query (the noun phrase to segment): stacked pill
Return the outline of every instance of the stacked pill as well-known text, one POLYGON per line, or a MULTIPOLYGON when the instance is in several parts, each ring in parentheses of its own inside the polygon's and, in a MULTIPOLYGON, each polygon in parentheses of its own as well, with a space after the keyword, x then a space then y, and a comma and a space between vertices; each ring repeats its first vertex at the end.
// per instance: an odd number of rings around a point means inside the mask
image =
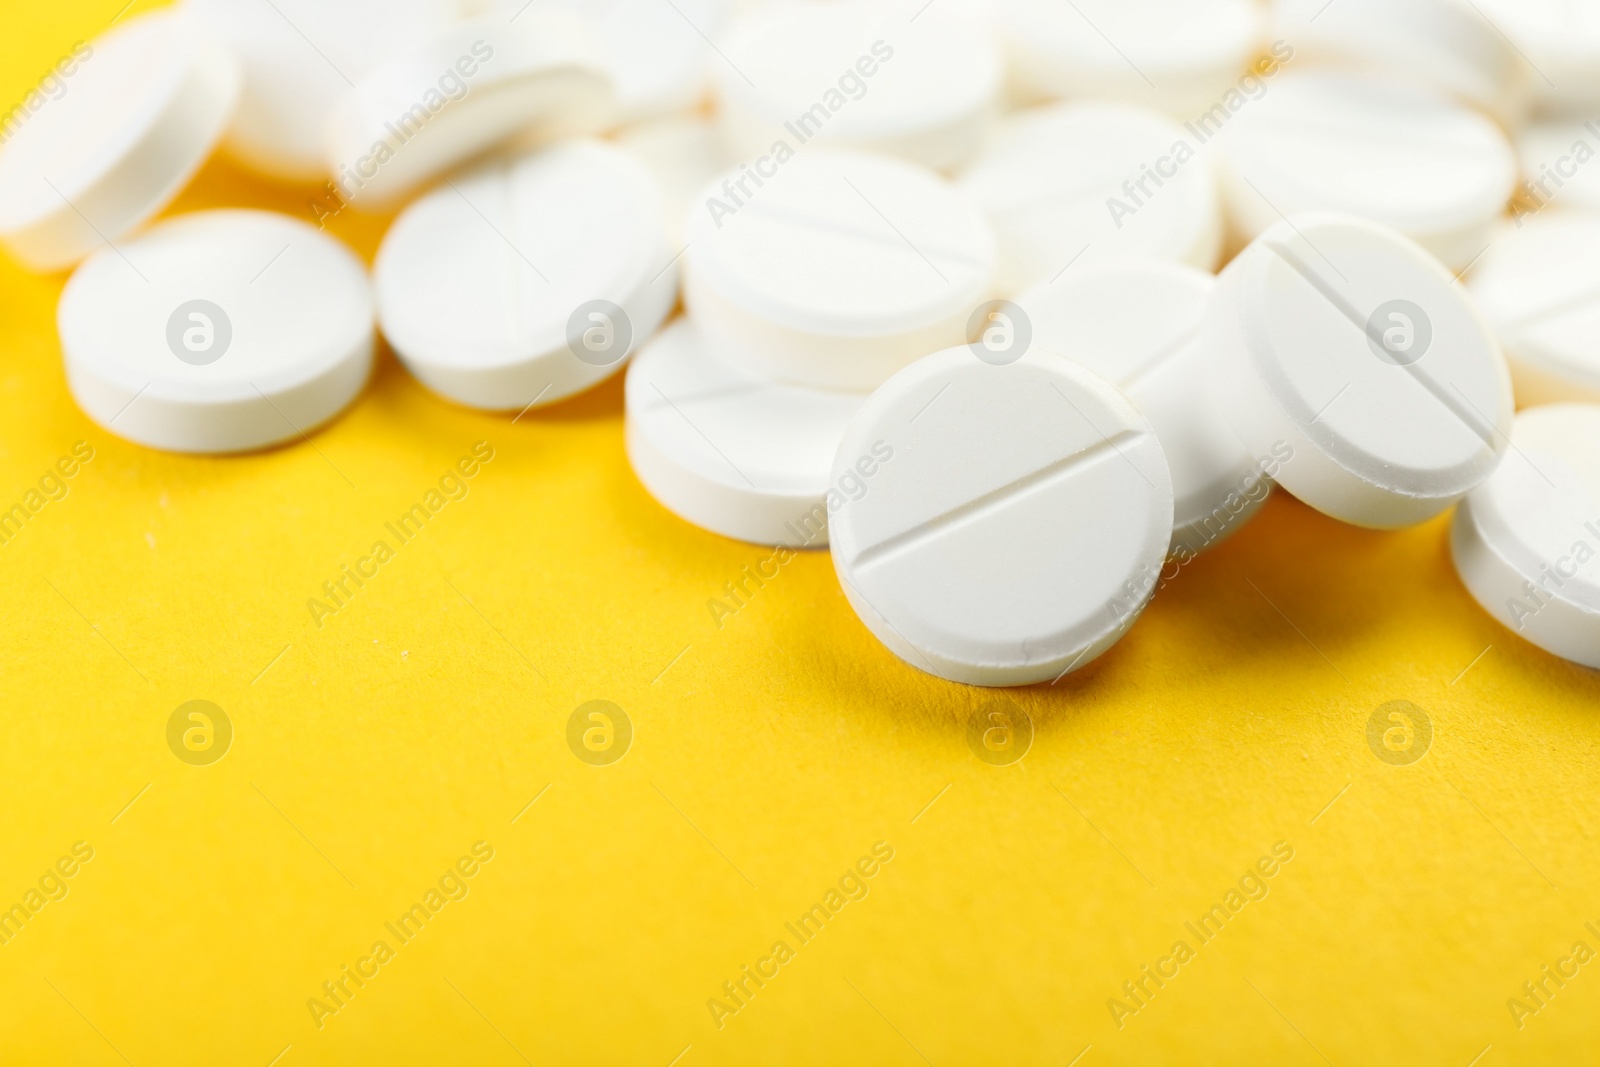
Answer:
POLYGON ((1455 511, 1449 545, 1466 590, 1507 627, 1558 657, 1600 665, 1600 0, 1078 0, 381 0, 185 0, 172 9, 126 17, 75 52, 71 92, 9 119, 0 155, 0 245, 26 269, 68 271, 57 314, 66 382, 84 413, 111 432, 153 449, 230 454, 302 439, 360 397, 382 336, 408 372, 444 401, 519 418, 624 372, 625 448, 640 485, 667 510, 715 536, 830 553, 845 601, 888 650, 915 669, 979 687, 1049 683, 1116 645, 1172 573, 1244 528, 1276 488, 1337 521, 1390 530, 1455 511), (307 190, 303 217, 230 209, 158 218, 217 151, 265 177, 307 190), (345 209, 393 217, 370 270, 324 228, 345 209))

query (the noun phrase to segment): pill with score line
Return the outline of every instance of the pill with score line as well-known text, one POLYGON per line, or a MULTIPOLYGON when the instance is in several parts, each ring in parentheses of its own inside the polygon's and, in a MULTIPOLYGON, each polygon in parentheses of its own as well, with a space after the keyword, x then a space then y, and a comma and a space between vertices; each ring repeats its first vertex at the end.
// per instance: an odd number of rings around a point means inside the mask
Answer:
POLYGON ((894 452, 859 498, 845 503, 831 518, 831 554, 847 600, 869 630, 905 663, 948 680, 983 686, 1012 686, 1051 681, 1094 660, 1123 636, 1153 595, 1172 535, 1173 489, 1167 462, 1153 428, 1116 387, 1074 362, 1033 349, 1009 364, 988 363, 965 346, 932 355, 905 369, 873 393, 847 430, 834 460, 834 478, 842 477, 879 441, 894 452))
POLYGON ((1219 370, 1207 378, 1212 400, 1251 455, 1266 464, 1285 443, 1293 456, 1277 468, 1276 482, 1311 507, 1352 524, 1387 529, 1417 523, 1443 512, 1491 474, 1506 450, 1513 412, 1509 373, 1484 321, 1446 268, 1410 239, 1369 221, 1335 214, 1314 213, 1285 220, 1254 242, 1221 273, 1202 333, 1219 370))

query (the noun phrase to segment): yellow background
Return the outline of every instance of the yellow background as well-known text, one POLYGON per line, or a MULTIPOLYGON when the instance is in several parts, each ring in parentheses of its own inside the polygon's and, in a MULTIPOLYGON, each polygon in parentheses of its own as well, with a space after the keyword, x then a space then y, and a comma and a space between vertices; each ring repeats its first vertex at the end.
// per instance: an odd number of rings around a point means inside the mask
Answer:
MULTIPOLYGON (((719 629, 706 602, 767 552, 695 530, 658 507, 632 478, 623 452, 621 383, 516 421, 450 406, 421 389, 386 353, 370 390, 312 442, 240 458, 180 458, 126 444, 88 422, 66 393, 53 319, 62 277, 36 278, 0 263, 0 501, 9 506, 81 438, 97 455, 1 554, 0 904, 19 899, 77 840, 96 854, 0 954, 0 1063, 15 1064, 631 1063, 1113 1064, 1182 1062, 1507 1064, 1593 1061, 1600 1053, 1600 965, 1592 962, 1519 1031, 1505 1002, 1600 922, 1600 678, 1521 643, 1476 608, 1450 569, 1444 519, 1401 533, 1356 531, 1279 496, 1237 539, 1185 569, 1110 655, 1059 684, 1008 694, 1037 724, 1034 747, 1017 766, 990 767, 968 749, 966 722, 992 694, 941 682, 905 667, 869 637, 844 602, 825 553, 798 558, 719 629), (305 603, 480 439, 497 451, 470 488, 320 630, 305 603), (306 1005, 479 839, 496 850, 469 888, 319 1030, 306 1005), (879 840, 895 858, 720 1031, 706 1005, 879 840), (568 715, 593 698, 624 707, 637 733, 626 759, 599 769, 576 760, 564 740, 568 715), (199 697, 225 708, 237 735, 221 763, 192 768, 168 751, 165 724, 177 705, 199 697), (1425 708, 1436 735, 1414 766, 1380 763, 1366 740, 1371 712, 1397 698, 1425 708), (1278 840, 1295 856, 1209 946, 1184 931, 1278 840), (1119 1030, 1106 1002, 1183 937, 1199 955, 1119 1030)), ((121 0, 9 5, 0 42, 0 101, 9 108, 74 41, 102 31, 121 0)), ((173 210, 245 203, 305 214, 306 192, 277 188, 214 162, 173 210)), ((385 222, 349 212, 332 229, 370 258, 385 222)))

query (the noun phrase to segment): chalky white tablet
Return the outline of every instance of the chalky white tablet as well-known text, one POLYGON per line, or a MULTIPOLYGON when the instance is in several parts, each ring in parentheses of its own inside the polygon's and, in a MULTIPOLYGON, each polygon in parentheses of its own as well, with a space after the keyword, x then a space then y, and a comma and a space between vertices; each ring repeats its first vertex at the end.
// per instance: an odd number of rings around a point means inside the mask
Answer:
POLYGON ((1311 214, 1283 221, 1254 242, 1222 272, 1202 333, 1218 369, 1208 377, 1212 397, 1239 439, 1285 489, 1321 512, 1360 526, 1391 528, 1421 522, 1447 509, 1491 474, 1506 449, 1513 413, 1509 373, 1488 329, 1451 274, 1415 243, 1376 224, 1347 216, 1311 214))
POLYGON ((1275 0, 1273 33, 1293 44, 1298 61, 1330 60, 1415 78, 1506 120, 1517 121, 1525 112, 1529 97, 1526 65, 1504 33, 1465 0, 1338 0, 1275 0))
POLYGON ((636 155, 658 181, 665 197, 669 242, 675 250, 683 248, 685 223, 692 206, 703 207, 697 197, 731 165, 713 120, 698 116, 660 118, 618 132, 617 144, 636 155))
POLYGON ((809 389, 760 378, 712 356, 693 323, 683 318, 658 335, 631 362, 626 381, 626 447, 632 467, 648 491, 670 510, 691 523, 718 534, 759 544, 818 548, 826 545, 828 513, 868 490, 879 465, 891 459, 883 451, 863 456, 855 472, 836 485, 829 483, 833 459, 848 422, 865 400, 864 394, 809 389))
POLYGON ((302 221, 269 212, 230 210, 178 215, 117 247, 92 254, 69 278, 57 311, 68 386, 78 404, 96 423, 123 438, 155 448, 192 453, 236 452, 299 439, 346 407, 360 392, 370 372, 374 338, 372 297, 365 267, 349 249, 302 221))
POLYGON ((1201 328, 1215 284, 1214 276, 1185 265, 1157 262, 1135 262, 1110 266, 1036 287, 1018 298, 1033 347, 1077 361, 1122 388, 1153 426, 1166 454, 1174 484, 1175 506, 1172 553, 1192 556, 1230 536, 1254 515, 1270 493, 1272 485, 1208 398, 1205 381, 1220 368, 1201 338, 1201 328))
POLYGON ((1242 110, 1222 129, 1220 176, 1231 221, 1247 241, 1284 217, 1317 209, 1362 215, 1408 235, 1454 270, 1463 269, 1484 249, 1515 185, 1517 170, 1514 154, 1501 129, 1487 118, 1431 90, 1393 80, 1328 70, 1286 72, 1265 96, 1242 110))
POLYGON ((1548 207, 1569 207, 1600 211, 1600 113, 1586 118, 1550 118, 1527 126, 1517 136, 1516 149, 1521 165, 1523 179, 1518 189, 1518 202, 1522 211, 1541 211, 1548 207))
POLYGON ((324 130, 330 111, 351 86, 393 53, 411 47, 449 24, 456 11, 451 0, 230 0, 187 0, 185 6, 236 55, 243 72, 242 92, 224 144, 231 157, 262 174, 289 181, 319 181, 328 175, 324 130))
POLYGON ((1533 70, 1530 82, 1537 104, 1546 109, 1590 114, 1600 103, 1600 5, 1591 0, 1472 0, 1473 5, 1513 42, 1533 70))
POLYGON ((1165 259, 1212 270, 1220 253, 1224 229, 1217 188, 1209 166, 1181 127, 1160 114, 1128 105, 1095 102, 1058 104, 1017 113, 1005 121, 982 153, 960 176, 959 186, 981 204, 997 228, 1000 244, 999 290, 1013 295, 1036 283, 1056 278, 1068 270, 1128 259, 1165 259))
POLYGON ((677 273, 666 245, 661 191, 640 162, 614 145, 578 139, 513 161, 492 163, 417 200, 398 217, 381 246, 373 269, 380 325, 405 366, 429 388, 458 403, 491 410, 515 410, 557 401, 611 376, 636 345, 651 335, 677 301, 677 273))
POLYGON ((768 157, 728 174, 697 196, 686 230, 684 302, 711 344, 725 358, 777 379, 822 388, 870 390, 915 359, 964 339, 967 319, 988 294, 996 255, 992 230, 976 206, 932 171, 885 155, 813 148, 780 161, 768 157))
POLYGON ((1173 514, 1172 482, 1161 447, 1150 425, 1116 387, 1076 363, 1031 349, 1011 363, 992 364, 964 345, 929 356, 898 374, 870 397, 846 432, 833 464, 835 481, 855 470, 859 456, 892 453, 858 498, 847 502, 831 515, 831 552, 848 601, 872 633, 905 662, 948 680, 983 686, 1008 686, 1050 681, 1093 660, 1125 634, 1153 594, 1170 540, 1173 514))
POLYGON ((1494 475, 1468 497, 1456 514, 1450 541, 1459 577, 1480 605, 1504 626, 1548 652, 1591 668, 1600 668, 1600 406, 1571 404, 1533 408, 1518 415, 1512 435, 1514 448, 1494 475))
POLYGON ((536 9, 511 18, 499 13, 450 26, 422 44, 377 66, 343 98, 330 117, 327 138, 330 168, 343 197, 359 206, 378 208, 391 205, 437 176, 516 134, 524 148, 601 128, 610 121, 615 96, 603 53, 583 20, 568 11, 536 9))
POLYGON ((191 178, 221 138, 238 96, 239 74, 235 62, 180 12, 161 11, 128 19, 91 43, 92 54, 74 74, 67 92, 31 116, 0 148, 0 244, 29 269, 48 271, 68 267, 93 250, 120 239, 164 208, 191 178))
POLYGON ((1523 220, 1520 228, 1509 228, 1477 265, 1471 276, 1468 289, 1496 335, 1510 363, 1518 405, 1523 407, 1566 400, 1600 402, 1600 212, 1551 210, 1523 220))
POLYGON ((812 142, 881 151, 946 171, 972 157, 998 108, 1002 69, 999 48, 986 25, 933 5, 897 0, 841 0, 833 3, 775 3, 734 24, 721 44, 727 60, 714 68, 729 149, 737 157, 748 160, 772 151, 780 141, 794 151, 812 142))
POLYGON ((1060 98, 1117 99, 1156 108, 1187 120, 1218 101, 1239 81, 1264 41, 1263 12, 1254 0, 1062 0, 1000 0, 999 11, 1016 88, 1023 99, 1060 98))

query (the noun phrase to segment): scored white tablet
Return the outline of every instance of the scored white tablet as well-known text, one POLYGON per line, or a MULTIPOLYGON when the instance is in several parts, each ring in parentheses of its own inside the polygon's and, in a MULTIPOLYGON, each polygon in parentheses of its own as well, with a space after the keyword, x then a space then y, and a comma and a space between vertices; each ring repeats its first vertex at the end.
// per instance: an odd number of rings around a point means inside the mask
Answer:
POLYGON ((964 339, 967 318, 989 294, 995 255, 993 230, 975 205, 934 172, 894 158, 861 152, 813 148, 782 160, 766 157, 726 174, 696 197, 686 230, 685 303, 708 340, 724 358, 780 380, 822 388, 870 390, 915 359, 964 339))
POLYGON ((69 278, 58 307, 58 323, 68 384, 77 403, 96 423, 123 438, 155 448, 194 453, 236 452, 299 439, 343 409, 358 395, 370 372, 374 339, 372 298, 364 264, 339 242, 296 219, 268 212, 229 210, 175 216, 117 247, 92 254, 69 278))
POLYGON ((1212 270, 1220 253, 1224 231, 1218 191, 1208 163, 1180 126, 1160 114, 1130 105, 1107 103, 1066 103, 1015 113, 1000 126, 979 157, 961 173, 958 185, 981 205, 996 227, 1000 243, 999 291, 1012 296, 1039 282, 1055 280, 1070 270, 1131 258, 1166 259, 1212 270))
POLYGON ((29 269, 47 271, 68 267, 95 249, 117 241, 165 207, 187 183, 220 140, 239 95, 239 73, 235 62, 182 12, 162 11, 130 18, 89 44, 92 54, 74 73, 68 91, 27 118, 0 147, 0 244, 29 269))
POLYGON ((1255 0, 1062 0, 1001 0, 998 6, 1016 87, 1024 98, 1098 98, 1140 103, 1187 120, 1219 100, 1237 83, 1264 42, 1263 13, 1255 0))
POLYGON ((1510 363, 1518 405, 1528 406, 1565 400, 1600 402, 1600 213, 1553 210, 1522 220, 1521 228, 1509 228, 1474 269, 1467 287, 1495 334, 1510 363))
POLYGON ((734 22, 721 44, 724 61, 714 67, 729 151, 746 160, 771 151, 779 141, 796 151, 812 143, 884 151, 939 170, 955 168, 974 154, 999 105, 1001 66, 999 49, 988 26, 945 5, 929 5, 918 0, 841 0, 829 3, 774 3, 734 22))
POLYGON ((1275 481, 1292 494, 1325 514, 1359 525, 1386 529, 1420 522, 1444 511, 1492 473, 1506 449, 1513 413, 1509 373, 1486 325, 1449 271, 1411 241, 1377 224, 1349 216, 1310 214, 1285 220, 1254 242, 1223 271, 1202 332, 1218 370, 1207 377, 1212 397, 1242 443, 1263 463, 1276 463, 1275 481))
POLYGON ((1201 329, 1215 284, 1214 276, 1178 263, 1132 262, 1105 267, 1034 288, 1018 298, 1034 348, 1069 358, 1121 387, 1150 421, 1165 451, 1174 484, 1175 506, 1172 552, 1180 557, 1201 552, 1231 535, 1253 516, 1272 490, 1270 481, 1209 398, 1205 379, 1220 372, 1221 364, 1202 341, 1201 329))
POLYGON ((330 169, 344 198, 359 206, 382 209, 449 170, 516 134, 525 148, 602 128, 611 118, 615 98, 605 58, 589 27, 576 15, 561 10, 533 9, 516 16, 496 14, 450 26, 375 68, 341 99, 328 121, 326 141, 330 169))
POLYGON ((1268 93, 1221 126, 1219 171, 1230 220, 1244 241, 1254 237, 1287 216, 1320 209, 1361 215, 1406 234, 1455 270, 1462 270, 1485 249, 1517 179, 1516 158, 1502 130, 1488 118, 1431 90, 1396 80, 1331 70, 1302 70, 1284 73, 1268 93))
POLYGON ((1458 511, 1452 529, 1452 553, 1459 576, 1477 601, 1500 623, 1546 651, 1592 668, 1600 668, 1600 408, 1592 405, 1552 405, 1521 412, 1512 431, 1513 450, 1492 477, 1469 496, 1458 511))
POLYGON ((626 444, 632 468, 651 495, 680 517, 714 533, 758 544, 806 548, 826 546, 828 513, 869 489, 876 467, 890 457, 869 452, 839 485, 829 484, 830 469, 846 425, 865 400, 864 394, 808 389, 756 376, 712 356, 693 323, 682 318, 651 341, 630 364, 626 384, 626 444))
POLYGON ((380 246, 374 269, 379 319, 384 333, 407 368, 430 389, 462 404, 492 410, 515 410, 563 399, 614 374, 635 346, 648 338, 670 311, 677 298, 677 269, 666 243, 661 191, 641 163, 622 149, 598 141, 576 140, 510 161, 492 163, 415 201, 397 219, 380 246))
POLYGON ((985 687, 1044 683, 1085 665, 1116 642, 1135 621, 1155 589, 1171 535, 1174 497, 1166 460, 1152 427, 1114 386, 1071 361, 1031 350, 1010 364, 992 365, 966 346, 937 353, 902 371, 872 395, 848 428, 834 462, 835 481, 855 469, 857 458, 879 448, 893 453, 859 496, 831 515, 831 553, 847 598, 868 629, 904 662, 942 678, 985 687))

